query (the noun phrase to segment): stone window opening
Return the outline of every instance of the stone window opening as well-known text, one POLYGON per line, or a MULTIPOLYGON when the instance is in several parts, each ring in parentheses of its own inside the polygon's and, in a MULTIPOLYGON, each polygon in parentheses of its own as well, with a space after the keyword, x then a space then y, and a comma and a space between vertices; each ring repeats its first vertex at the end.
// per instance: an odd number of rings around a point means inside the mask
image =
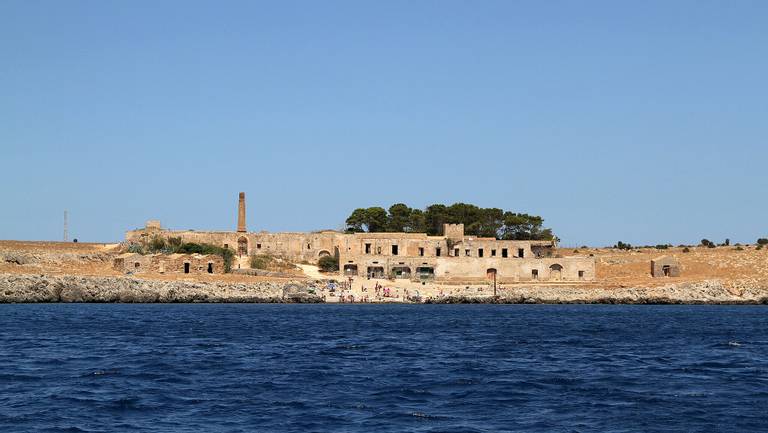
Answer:
POLYGON ((456 248, 454 250, 454 256, 457 257, 459 256, 459 250, 460 249, 456 248))
POLYGON ((365 254, 370 254, 371 252, 371 245, 370 243, 366 243, 365 246, 365 254))
POLYGON ((437 247, 439 248, 436 248, 436 256, 439 257, 441 256, 441 248, 437 247))
POLYGON ((344 274, 347 276, 357 276, 358 274, 358 266, 355 264, 348 264, 344 265, 344 274))
POLYGON ((423 247, 420 247, 418 248, 419 256, 424 256, 424 249, 423 247))
POLYGON ((665 277, 669 277, 670 275, 671 270, 671 266, 669 265, 664 265, 662 268, 663 274, 665 277))
POLYGON ((139 268, 140 267, 140 263, 139 262, 135 262, 134 265, 135 268, 139 268))
POLYGON ((190 272, 190 263, 186 262, 185 262, 183 266, 184 273, 187 274, 190 272))
POLYGON ((465 249, 465 256, 470 257, 468 256, 472 256, 471 255, 470 249, 465 249))
POLYGON ((391 248, 392 255, 398 255, 398 245, 392 245, 391 248))
POLYGON ((501 254, 503 258, 507 258, 508 256, 508 250, 507 248, 503 248, 501 251, 501 254))
POLYGON ((481 258, 484 256, 484 252, 483 248, 479 248, 478 251, 478 257, 482 257, 481 258))
POLYGON ((581 270, 578 271, 578 276, 579 280, 584 280, 585 275, 585 271, 581 270))
POLYGON ((207 273, 212 274, 214 273, 213 267, 213 263, 208 263, 207 268, 207 273))
POLYGON ((523 248, 519 248, 518 251, 518 257, 520 258, 524 258, 525 254, 525 250, 523 248))
POLYGON ((496 249, 492 249, 491 252, 491 257, 495 257, 496 255, 496 249))
POLYGON ((531 276, 533 280, 538 280, 539 278, 539 274, 537 269, 533 269, 531 272, 531 276))
POLYGON ((308 243, 307 245, 307 249, 311 249, 311 244, 308 243))
POLYGON ((377 254, 379 254, 380 255, 382 250, 380 246, 378 247, 377 248, 377 254))
POLYGON ((262 247, 260 243, 257 243, 256 247, 258 248, 256 249, 261 249, 262 247))

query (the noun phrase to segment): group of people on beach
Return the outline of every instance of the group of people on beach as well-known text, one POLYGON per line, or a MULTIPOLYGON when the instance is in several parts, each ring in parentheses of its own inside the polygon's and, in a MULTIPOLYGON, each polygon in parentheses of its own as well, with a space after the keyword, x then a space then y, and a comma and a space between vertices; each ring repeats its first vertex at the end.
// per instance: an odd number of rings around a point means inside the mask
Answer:
MULTIPOLYGON (((356 293, 353 289, 353 284, 354 280, 350 277, 348 281, 337 282, 332 280, 327 283, 324 287, 320 287, 323 299, 343 303, 399 302, 421 302, 428 301, 434 298, 439 299, 458 294, 467 293, 472 289, 468 286, 463 289, 445 289, 441 287, 437 287, 437 293, 424 299, 418 290, 410 290, 407 288, 396 288, 384 286, 379 281, 374 281, 373 287, 367 287, 363 284, 360 288, 360 293, 356 293)), ((483 288, 478 286, 477 291, 482 292, 483 288)))

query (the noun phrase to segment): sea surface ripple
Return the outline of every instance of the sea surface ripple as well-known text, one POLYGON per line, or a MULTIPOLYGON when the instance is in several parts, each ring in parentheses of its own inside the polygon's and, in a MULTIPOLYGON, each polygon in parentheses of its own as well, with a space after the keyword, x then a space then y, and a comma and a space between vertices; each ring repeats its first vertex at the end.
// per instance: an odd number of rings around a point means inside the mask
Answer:
POLYGON ((768 431, 768 306, 472 305, 351 305, 43 304, 39 305, 0 305, 0 431, 17 432, 198 432, 316 432, 333 431, 348 432, 633 431, 768 431))

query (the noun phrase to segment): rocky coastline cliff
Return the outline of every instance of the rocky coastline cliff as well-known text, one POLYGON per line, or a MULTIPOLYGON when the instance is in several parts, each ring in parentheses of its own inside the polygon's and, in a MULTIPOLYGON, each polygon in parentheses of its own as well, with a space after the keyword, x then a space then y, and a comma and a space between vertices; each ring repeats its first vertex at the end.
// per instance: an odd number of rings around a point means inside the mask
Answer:
MULTIPOLYGON (((309 303, 324 302, 322 297, 315 294, 315 288, 321 286, 323 282, 305 281, 273 282, 265 281, 250 283, 176 281, 151 280, 125 276, 53 276, 38 274, 0 274, 0 303, 45 303, 64 302, 119 303, 309 303)), ((716 280, 703 282, 671 284, 659 287, 603 289, 576 287, 535 286, 507 288, 500 291, 497 297, 487 296, 449 296, 438 298, 425 298, 420 302, 431 303, 504 303, 529 304, 768 304, 768 289, 751 286, 727 286, 716 280)))
POLYGON ((310 293, 311 285, 306 282, 270 282, 266 281, 249 283, 201 282, 153 280, 129 277, 68 276, 50 276, 38 274, 0 274, 0 303, 53 303, 58 302, 119 303, 302 303, 323 302, 321 298, 310 293))

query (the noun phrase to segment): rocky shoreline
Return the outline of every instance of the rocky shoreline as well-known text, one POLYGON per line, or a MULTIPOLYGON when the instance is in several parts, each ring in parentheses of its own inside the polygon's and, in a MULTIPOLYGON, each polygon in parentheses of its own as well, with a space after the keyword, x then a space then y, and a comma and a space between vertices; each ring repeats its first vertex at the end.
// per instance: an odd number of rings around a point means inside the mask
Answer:
MULTIPOLYGON (((53 303, 57 302, 120 303, 324 303, 323 297, 313 294, 313 289, 323 283, 306 281, 239 283, 175 281, 150 280, 132 277, 56 276, 34 274, 0 274, 0 303, 53 303)), ((726 287, 721 282, 715 280, 695 283, 672 284, 651 288, 635 288, 601 289, 594 288, 538 286, 508 288, 500 291, 498 297, 461 295, 422 299, 423 303, 444 304, 473 303, 524 304, 768 304, 768 289, 748 286, 742 287, 726 287)))
POLYGON ((323 302, 322 298, 310 294, 308 282, 261 282, 249 284, 150 280, 131 277, 59 276, 53 276, 26 274, 0 274, 0 303, 54 303, 59 302, 118 303, 310 303, 323 302))

